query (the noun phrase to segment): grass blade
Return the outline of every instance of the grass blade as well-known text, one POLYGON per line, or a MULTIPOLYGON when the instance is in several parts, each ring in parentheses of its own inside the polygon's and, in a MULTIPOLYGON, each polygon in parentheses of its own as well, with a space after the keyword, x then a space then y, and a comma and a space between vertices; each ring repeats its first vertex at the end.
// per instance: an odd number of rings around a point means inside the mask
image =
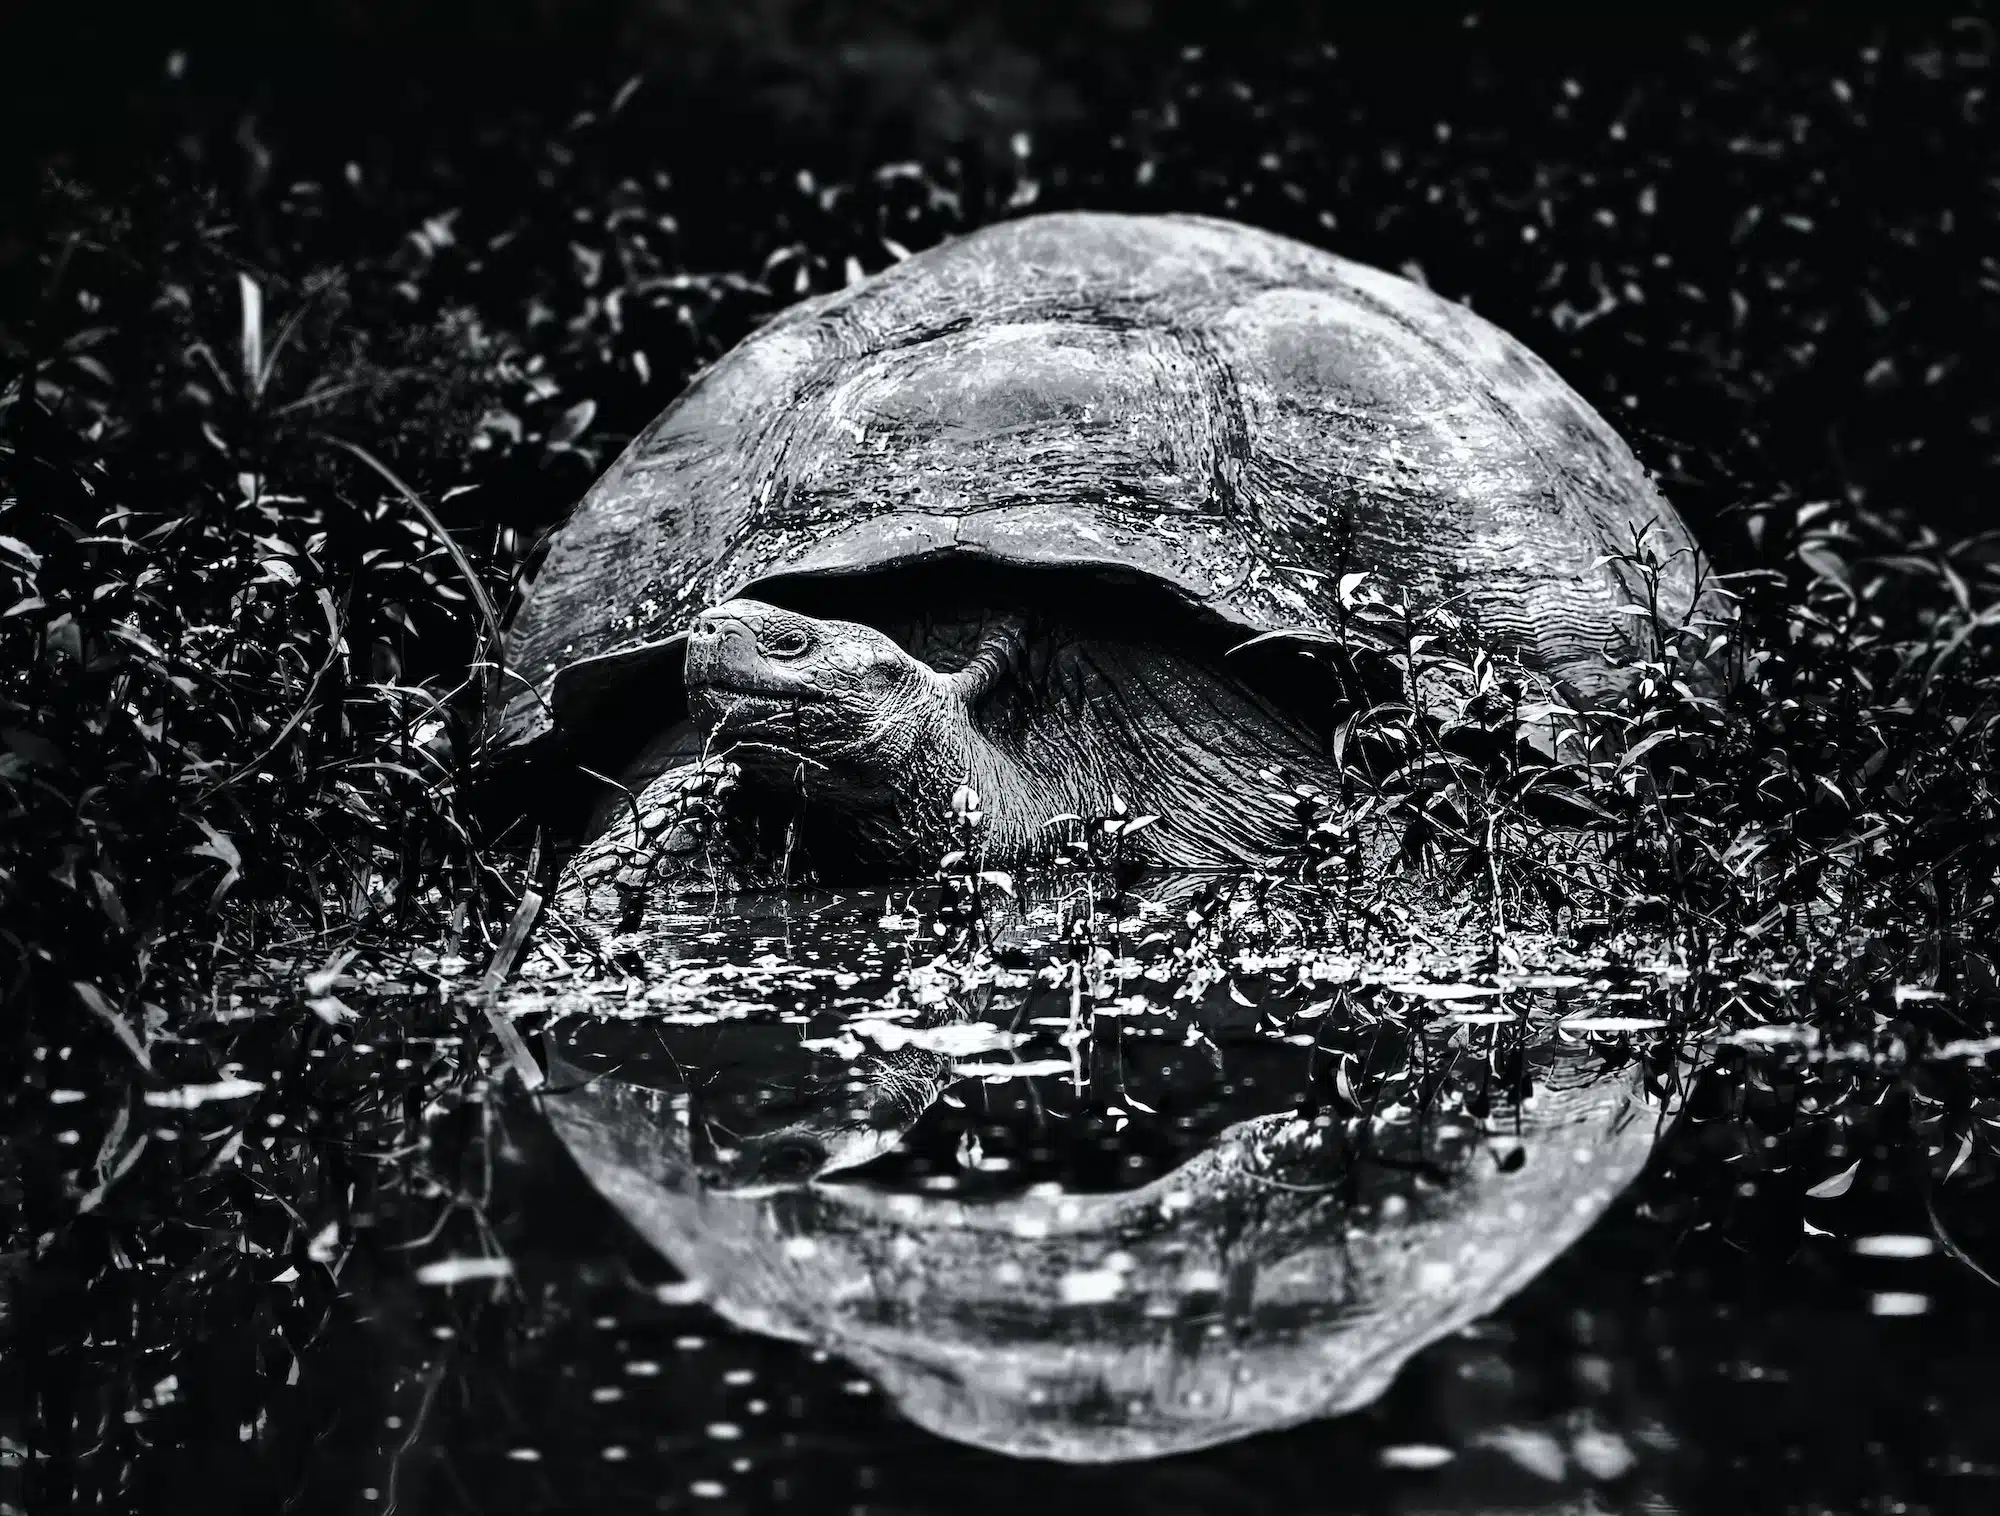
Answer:
POLYGON ((510 1019, 499 1010, 497 1003, 499 993, 525 943, 543 902, 540 894, 532 889, 525 892, 494 955, 481 979, 478 993, 482 1008, 510 1064, 527 1090, 535 1090, 545 1082, 545 1078, 510 1019))
POLYGON ((500 618, 496 607, 472 563, 443 523, 412 489, 370 451, 345 439, 322 433, 320 439, 350 453, 375 472, 399 493, 437 535, 454 563, 479 609, 494 651, 496 668, 504 674, 504 656, 500 618))
POLYGON ((261 286, 247 273, 239 273, 239 286, 241 298, 241 349, 243 380, 243 395, 253 402, 261 393, 264 375, 263 340, 263 308, 261 286))

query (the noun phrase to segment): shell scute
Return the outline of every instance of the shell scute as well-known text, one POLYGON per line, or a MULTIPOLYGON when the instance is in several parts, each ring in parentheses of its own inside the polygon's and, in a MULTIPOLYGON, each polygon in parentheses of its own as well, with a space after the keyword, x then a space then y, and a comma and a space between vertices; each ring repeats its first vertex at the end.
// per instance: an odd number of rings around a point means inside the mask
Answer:
POLYGON ((511 694, 501 740, 528 741, 550 729, 556 684, 612 690, 620 661, 667 644, 704 604, 746 592, 777 574, 838 573, 953 556, 1035 566, 1084 565, 1148 576, 1249 631, 1335 628, 1338 576, 1363 569, 1418 599, 1456 605, 1473 633, 1589 693, 1608 678, 1603 650, 1627 633, 1612 608, 1634 596, 1623 569, 1593 563, 1651 521, 1673 612, 1694 599, 1693 541, 1623 441, 1549 366, 1491 323, 1411 282, 1272 235, 1214 219, 1066 213, 1001 223, 913 256, 857 285, 783 312, 704 373, 609 469, 557 535, 510 628, 510 664, 536 686, 511 694))

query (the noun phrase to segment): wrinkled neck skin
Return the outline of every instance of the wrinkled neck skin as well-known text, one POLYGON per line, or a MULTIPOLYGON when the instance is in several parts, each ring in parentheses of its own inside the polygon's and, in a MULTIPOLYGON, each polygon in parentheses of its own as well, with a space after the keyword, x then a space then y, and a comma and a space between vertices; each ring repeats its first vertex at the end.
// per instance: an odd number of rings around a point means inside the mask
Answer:
POLYGON ((1028 846, 1039 823, 1029 818, 1058 813, 1050 792, 977 727, 969 707, 939 678, 934 686, 884 712, 864 741, 889 760, 891 773, 881 781, 866 784, 806 760, 794 762, 781 778, 800 794, 800 830, 822 874, 852 867, 926 873, 956 844, 952 808, 954 792, 967 783, 979 794, 986 819, 981 828, 989 854, 1013 858, 1028 846))
MULTIPOLYGON (((1157 814, 1161 821, 1134 838, 1134 860, 1179 869, 1222 869, 1268 866, 1299 839, 1292 805, 1263 774, 1274 769, 1291 782, 1303 780, 1332 788, 1337 776, 1313 737, 1254 693, 1222 663, 1188 652, 1108 637, 1057 637, 1045 670, 1024 679, 992 713, 988 725, 994 741, 1033 777, 1029 783, 1060 802, 1055 809, 1089 817, 1112 814, 1115 796, 1132 815, 1157 814)), ((1035 812, 1033 826, 1052 812, 1035 812)))
POLYGON ((1108 816, 1120 800, 1131 815, 1156 814, 1161 821, 1132 839, 1131 861, 1186 870, 1266 866, 1295 839, 1296 822, 1262 771, 1330 785, 1334 774, 1313 740, 1236 681, 1206 661, 1143 645, 1065 639, 1029 670, 1018 668, 974 700, 965 699, 950 676, 931 671, 917 692, 886 706, 859 741, 894 759, 875 783, 855 784, 851 776, 794 760, 784 777, 799 792, 799 832, 816 871, 830 878, 848 870, 925 875, 958 843, 950 807, 955 790, 969 781, 985 815, 977 840, 986 863, 1011 866, 1033 861, 1055 836, 1045 824, 1055 815, 1108 816))

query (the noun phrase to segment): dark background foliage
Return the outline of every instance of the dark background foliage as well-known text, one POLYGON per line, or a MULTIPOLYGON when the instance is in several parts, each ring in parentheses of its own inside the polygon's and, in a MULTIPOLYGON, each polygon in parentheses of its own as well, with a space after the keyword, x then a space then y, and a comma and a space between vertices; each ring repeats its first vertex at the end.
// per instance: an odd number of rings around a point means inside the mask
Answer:
MULTIPOLYGON (((1677 8, 1614 17, 1586 8, 1175 6, 1137 0, 1090 4, 611 4, 393 7, 323 2, 292 7, 44 8, 18 19, 7 168, 19 194, 53 161, 112 198, 163 162, 214 179, 244 223, 240 256, 282 256, 306 238, 256 205, 298 180, 323 186, 310 252, 321 258, 382 257, 417 217, 459 207, 468 222, 554 240, 567 217, 626 177, 673 179, 639 201, 679 222, 665 264, 755 276, 750 260, 805 232, 817 256, 881 261, 870 233, 907 216, 893 197, 858 187, 826 216, 789 188, 801 169, 834 186, 908 157, 949 166, 973 193, 1011 173, 1014 134, 1029 133, 1043 202, 1175 206, 1239 214, 1395 268, 1408 263, 1526 337, 1621 420, 1674 439, 1686 469, 1721 451, 1804 497, 1860 494, 1941 520, 1971 522, 1993 464, 1993 393, 1970 358, 1994 323, 1989 20, 1978 8, 1677 8), (566 123, 637 75, 646 79, 614 125, 558 149, 566 123)), ((17 288, 33 232, 46 218, 8 216, 17 288)), ((1672 449, 1652 448, 1647 461, 1672 473, 1672 449)), ((1689 510, 1728 504, 1676 493, 1689 510)))

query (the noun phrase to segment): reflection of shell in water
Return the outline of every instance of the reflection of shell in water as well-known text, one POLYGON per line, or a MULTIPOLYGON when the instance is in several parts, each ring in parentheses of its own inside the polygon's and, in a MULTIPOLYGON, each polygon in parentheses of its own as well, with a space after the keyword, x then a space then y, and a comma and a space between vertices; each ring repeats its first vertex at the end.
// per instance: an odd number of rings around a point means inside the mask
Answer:
POLYGON ((1414 1352, 1497 1307, 1581 1235, 1637 1173, 1652 1148, 1658 1116, 1641 1095, 1635 1070, 1603 1073, 1582 1050, 1542 1049, 1534 1098, 1490 1117, 1484 1131, 1519 1136, 1525 1161, 1503 1166, 1473 1127, 1425 1146, 1423 1166, 1369 1169, 1358 1194, 1311 1182, 1304 1171, 1320 1136, 1292 1116, 1243 1120, 1177 1171, 1132 1192, 1079 1195, 1028 1193, 975 1203, 833 1183, 729 1193, 704 1186, 690 1166, 685 1136, 665 1094, 600 1080, 548 1101, 551 1120, 594 1184, 737 1325, 827 1347, 868 1371, 912 1418, 935 1432, 1002 1452, 1083 1462, 1157 1457, 1356 1408, 1377 1397, 1414 1352))
POLYGON ((694 1145, 695 1168, 703 1184, 712 1190, 747 1193, 763 1191, 861 1167, 891 1150, 955 1077, 951 1059, 915 1051, 866 1056, 853 1066, 850 1089, 822 1091, 819 1099, 807 1101, 799 1118, 767 1131, 718 1138, 712 1123, 703 1122, 703 1138, 694 1145))

